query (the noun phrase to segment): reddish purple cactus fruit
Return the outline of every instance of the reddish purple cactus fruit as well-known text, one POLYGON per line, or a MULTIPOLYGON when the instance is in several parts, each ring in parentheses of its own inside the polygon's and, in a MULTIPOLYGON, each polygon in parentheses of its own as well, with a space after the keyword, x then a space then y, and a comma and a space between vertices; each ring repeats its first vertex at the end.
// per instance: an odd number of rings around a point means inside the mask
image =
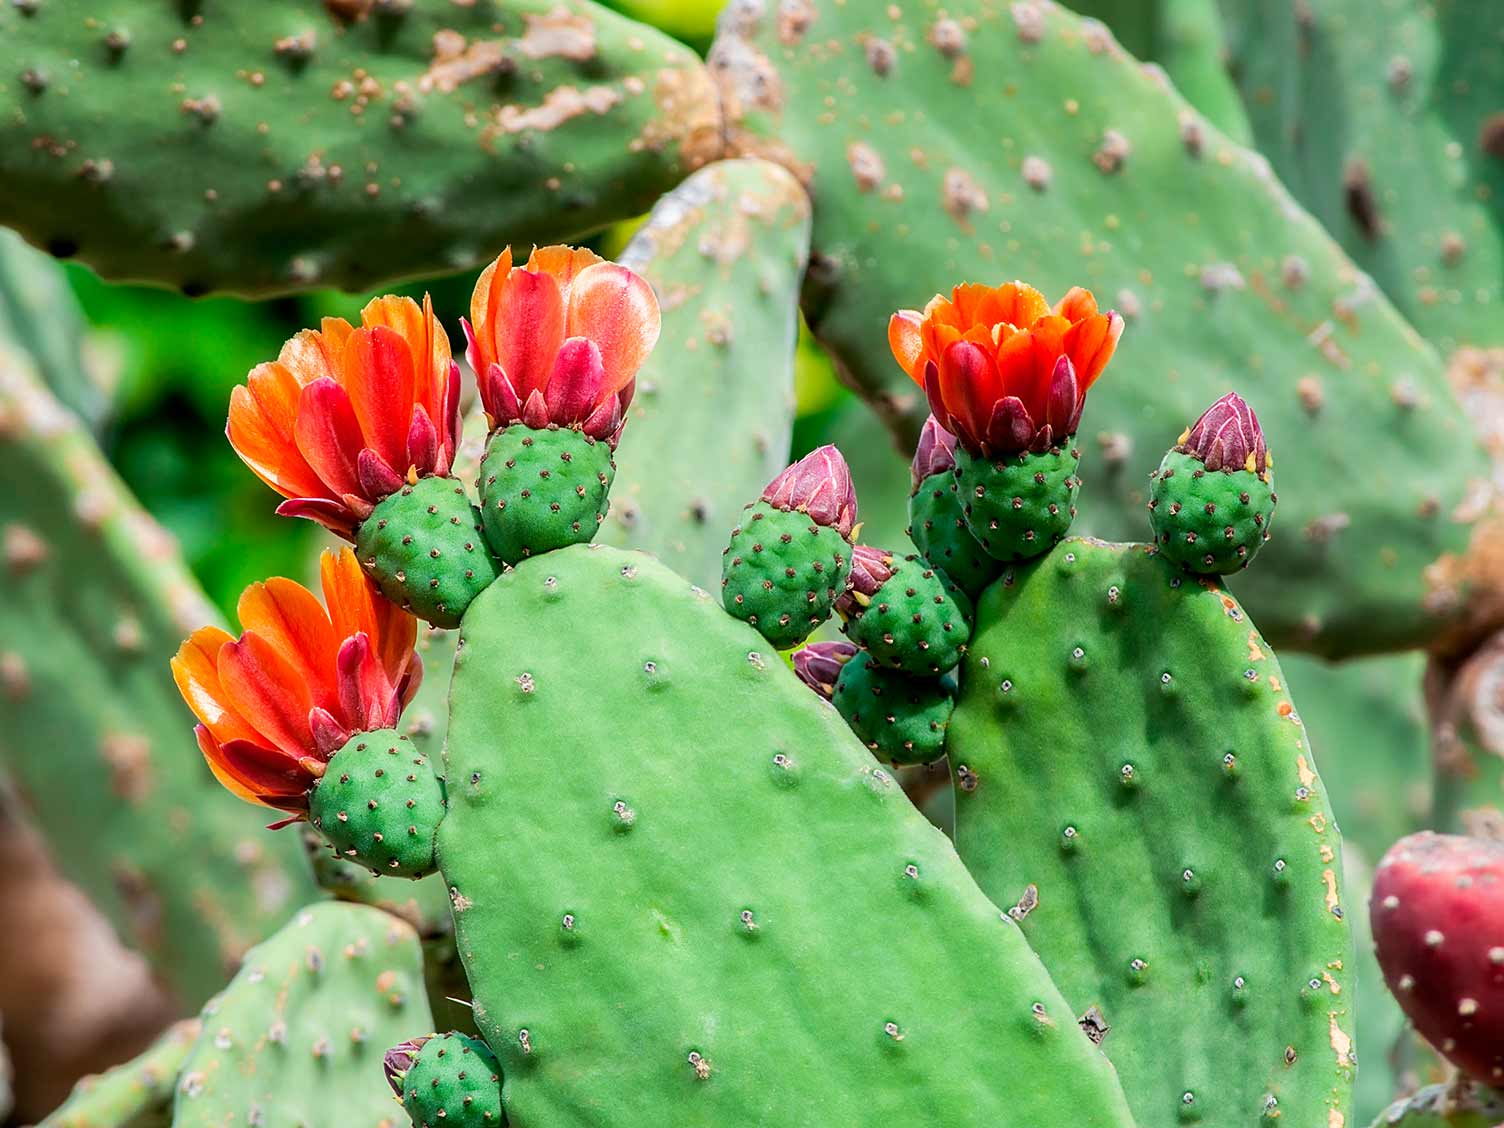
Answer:
POLYGON ((812 642, 795 652, 792 659, 795 672, 804 683, 827 700, 832 698, 842 667, 859 652, 857 646, 845 641, 812 642))
POLYGON ((402 1043, 387 1050, 383 1062, 385 1074, 388 1084, 400 1099, 404 1094, 404 1081, 422 1047, 432 1035, 426 1035, 402 1043))
POLYGON ((833 445, 826 445, 815 450, 781 472, 763 491, 762 500, 781 510, 807 513, 816 524, 836 529, 843 537, 849 538, 856 523, 857 499, 849 468, 839 450, 833 445))
POLYGON ((957 438, 939 424, 934 416, 930 415, 923 426, 914 457, 911 464, 912 492, 917 492, 925 480, 938 473, 952 471, 956 468, 955 450, 957 438))
POLYGON ((1404 838, 1388 852, 1377 870, 1370 910, 1378 960, 1387 983, 1418 1031, 1458 1068, 1487 1085, 1504 1083, 1504 842, 1425 832, 1404 838))
POLYGON ((1263 475, 1271 461, 1261 427, 1251 407, 1237 393, 1229 392, 1213 403, 1181 437, 1176 449, 1196 457, 1210 470, 1246 470, 1263 475))

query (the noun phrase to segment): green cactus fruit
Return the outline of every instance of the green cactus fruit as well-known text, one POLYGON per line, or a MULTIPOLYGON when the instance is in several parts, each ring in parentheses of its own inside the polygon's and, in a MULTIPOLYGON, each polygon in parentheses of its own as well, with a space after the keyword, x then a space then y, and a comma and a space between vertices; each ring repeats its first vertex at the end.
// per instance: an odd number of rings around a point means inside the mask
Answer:
POLYGON ((1374 1120, 1372 1128, 1495 1128, 1504 1121, 1504 1094, 1494 1092, 1477 1083, 1459 1079, 1455 1082, 1430 1086, 1394 1103, 1374 1120))
POLYGON ((1150 519, 1155 542, 1168 559, 1190 571, 1208 575, 1226 575, 1245 568, 1269 538, 1270 521, 1277 498, 1272 489, 1272 465, 1256 415, 1236 393, 1228 393, 1211 406, 1167 454, 1151 478, 1150 519))
POLYGON ((860 652, 854 659, 846 663, 834 688, 832 703, 860 740, 878 757, 898 765, 931 763, 943 756, 947 729, 954 706, 954 692, 943 679, 918 677, 886 668, 860 652))
POLYGON ((179 1073, 172 1123, 175 1128, 224 1128, 228 1125, 275 1125, 284 1128, 394 1128, 396 1111, 382 1072, 383 1051, 415 1029, 432 1029, 433 1020, 424 996, 422 958, 417 935, 408 924, 380 910, 362 905, 326 902, 304 908, 279 931, 249 952, 236 977, 202 1010, 202 1032, 179 1073))
POLYGON ((1352 944, 1340 839, 1310 745, 1276 659, 1241 607, 1210 579, 1188 576, 1146 545, 1114 545, 1072 537, 1047 556, 1012 569, 983 595, 946 744, 957 781, 956 847, 983 889, 1002 904, 1036 888, 1020 927, 1077 1011, 1096 1006, 1107 1034, 1102 1047, 1117 1068, 1139 1124, 1349 1124, 1355 1074, 1352 944))
POLYGON ((945 674, 959 663, 971 634, 971 601, 943 574, 915 555, 900 558, 865 545, 852 549, 849 586, 834 604, 843 621, 843 631, 881 666, 921 677, 945 674))
POLYGON ((433 871, 435 833, 445 809, 444 790, 430 763, 407 737, 389 729, 355 734, 331 759, 309 799, 310 822, 323 834, 338 855, 356 861, 382 876, 421 877, 433 871))
POLYGON ((150 1047, 135 1058, 99 1075, 87 1077, 79 1081, 66 1101, 39 1123, 38 1128, 169 1128, 174 1092, 182 1063, 200 1036, 201 1024, 196 1018, 175 1023, 150 1047))
POLYGON ((447 477, 426 477, 404 487, 382 500, 356 531, 355 551, 386 597, 436 627, 456 628, 470 601, 494 579, 499 569, 481 533, 478 515, 459 480, 447 477))
POLYGON ((502 1064, 505 1110, 515 1125, 708 1128, 753 1124, 1050 1125, 1125 1128, 1131 1123, 1114 1076, 1038 965, 1015 923, 981 895, 942 835, 930 827, 832 709, 815 699, 757 631, 727 615, 715 598, 642 553, 580 545, 524 562, 501 576, 473 605, 461 630, 446 751, 450 805, 438 841, 480 1029, 502 1064))
POLYGON ((417 1128, 499 1128, 507 1122, 502 1109, 501 1071, 495 1055, 483 1041, 456 1032, 410 1040, 387 1051, 385 1064, 388 1081, 417 1128))
POLYGON ((758 629, 780 651, 798 644, 830 616, 837 598, 846 588, 851 556, 850 535, 855 524, 856 500, 848 466, 836 447, 824 446, 795 462, 769 483, 760 500, 748 505, 740 522, 732 531, 722 559, 722 602, 728 612, 758 629))
POLYGON ((1075 517, 1080 455, 1072 437, 1044 452, 1015 452, 991 458, 975 456, 959 445, 955 451, 959 497, 966 526, 987 553, 1002 563, 1026 560, 1047 552, 1066 536, 1075 517))
POLYGON ((512 566, 526 558, 573 544, 590 542, 606 516, 609 494, 616 470, 611 444, 569 427, 551 427, 536 430, 518 422, 496 432, 488 442, 479 474, 482 524, 487 541, 501 562, 512 566))
POLYGON ((967 526, 955 474, 955 438, 930 415, 923 427, 911 468, 913 484, 908 506, 909 520, 908 534, 918 551, 936 568, 941 570, 974 601, 1001 572, 1002 564, 987 552, 967 526))

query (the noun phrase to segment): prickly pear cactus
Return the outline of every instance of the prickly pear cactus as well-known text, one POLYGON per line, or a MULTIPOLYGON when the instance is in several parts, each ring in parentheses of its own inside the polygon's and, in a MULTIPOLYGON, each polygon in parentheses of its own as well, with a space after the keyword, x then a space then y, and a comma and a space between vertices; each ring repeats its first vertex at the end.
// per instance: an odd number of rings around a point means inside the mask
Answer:
POLYGON ((1098 1008, 1104 1051, 1113 1059, 1139 1123, 1342 1123, 1350 1116, 1353 1079, 1352 943, 1345 915, 1339 838, 1313 754, 1273 653, 1237 602, 1210 581, 1187 576, 1149 547, 1069 539, 1040 561, 1011 568, 983 595, 946 744, 957 780, 956 847, 984 890, 1005 904, 1036 888, 1020 927, 1076 1010, 1098 1008))
POLYGON ((1080 431, 1085 489, 1076 531, 1117 538, 1139 537, 1149 474, 1162 452, 1164 420, 1187 421, 1234 383, 1258 405, 1265 427, 1279 439, 1283 527, 1260 566, 1237 579, 1235 588, 1275 643, 1335 655, 1413 646, 1438 632, 1461 607, 1459 595, 1428 568, 1467 547, 1473 510, 1462 504, 1486 469, 1436 356, 1272 176, 1266 160, 1229 142, 1152 71, 1125 54, 1102 25, 1040 1, 885 4, 806 0, 779 7, 758 3, 729 5, 709 64, 721 87, 732 151, 777 159, 800 175, 817 201, 805 314, 844 372, 911 446, 926 415, 924 402, 872 327, 962 280, 995 283, 1020 275, 1053 292, 1080 281, 1130 323, 1117 374, 1096 390, 1080 431))
POLYGON ((1504 1119, 1504 1097, 1475 1084, 1460 1082, 1429 1087, 1391 1105, 1373 1123, 1372 1128, 1496 1128, 1504 1119))
POLYGON ((385 1049, 415 1029, 430 1029, 432 1021, 423 992, 422 958, 415 932, 403 922, 372 907, 328 903, 302 909, 283 929, 248 953, 243 967, 222 993, 204 1007, 200 1038, 180 1067, 172 1128, 218 1128, 230 1124, 256 1123, 312 1128, 336 1122, 356 1128, 395 1128, 399 1118, 381 1069, 385 1049))
POLYGON ((59 256, 77 255, 105 276, 171 284, 193 295, 219 289, 253 296, 333 285, 356 290, 399 277, 447 272, 481 262, 500 245, 574 234, 637 213, 721 147, 715 98, 702 63, 686 46, 584 0, 509 0, 462 6, 358 1, 323 4, 271 0, 251 6, 145 5, 118 12, 44 3, 10 4, 0 10, 0 37, 13 64, 0 88, 0 219, 59 256), (473 188, 485 183, 514 185, 500 196, 473 188))
POLYGON ((85 361, 84 344, 86 329, 84 318, 61 267, 39 251, 26 245, 16 233, 0 228, 0 340, 11 342, 32 358, 44 383, 65 406, 95 426, 107 409, 105 390, 93 377, 85 361))
POLYGON ((793 374, 798 294, 808 253, 810 205, 802 187, 786 169, 766 161, 740 160, 712 163, 660 201, 620 258, 654 284, 663 316, 661 347, 640 372, 621 443, 610 513, 597 539, 604 543, 650 551, 687 578, 708 586, 718 580, 726 527, 741 504, 786 465, 794 411, 793 374))
POLYGON ((225 973, 293 908, 316 895, 293 839, 265 836, 259 815, 221 790, 196 750, 165 664, 187 628, 216 619, 165 532, 137 507, 80 422, 51 397, 23 357, 0 347, 0 485, 8 501, 0 524, 0 565, 9 587, 0 607, 0 758, 13 774, 57 862, 186 1004, 196 1005, 223 984, 225 973))
POLYGON ((200 1036, 201 1024, 197 1018, 176 1023, 140 1056, 103 1074, 80 1080, 68 1100, 42 1121, 38 1128, 170 1128, 174 1092, 182 1064, 200 1036))
POLYGON ((1007 917, 979 895, 943 837, 929 826, 834 714, 798 683, 767 641, 723 612, 716 601, 643 554, 580 545, 526 561, 497 580, 467 612, 456 669, 446 755, 450 808, 439 830, 439 852, 482 1031, 501 1062, 506 1112, 515 1123, 639 1125, 673 1123, 805 1122, 814 1110, 828 1122, 1130 1124, 1113 1076, 1007 917), (787 976, 790 959, 819 978, 819 992, 787 976), (587 631, 601 659, 582 667, 577 641, 587 631), (1069 1084, 1039 1086, 1044 1075, 1069 1079, 1069 1084), (484 844, 506 842, 503 858, 484 844))

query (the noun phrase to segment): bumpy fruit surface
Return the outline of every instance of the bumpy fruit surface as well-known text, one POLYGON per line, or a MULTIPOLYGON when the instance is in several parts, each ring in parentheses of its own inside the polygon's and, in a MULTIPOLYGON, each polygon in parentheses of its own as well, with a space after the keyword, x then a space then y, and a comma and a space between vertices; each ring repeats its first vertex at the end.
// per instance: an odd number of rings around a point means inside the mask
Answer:
POLYGON ((837 597, 845 588, 852 547, 836 528, 816 523, 807 513, 781 509, 761 500, 748 507, 723 556, 722 601, 728 612, 756 627, 773 646, 783 650, 800 642, 831 615, 837 597))
POLYGON ((986 551, 967 526, 957 484, 953 472, 944 472, 932 475, 919 484, 909 501, 909 536, 920 553, 933 566, 942 570, 962 590, 974 600, 1001 572, 1001 564, 986 551))
POLYGON ((853 731, 872 752, 884 760, 900 765, 929 763, 943 757, 946 731, 954 705, 953 692, 942 678, 914 677, 896 670, 886 669, 868 655, 861 652, 845 663, 836 682, 832 702, 853 731))
POLYGON ((971 600, 944 576, 914 554, 904 558, 883 556, 886 566, 879 564, 878 576, 888 573, 876 586, 862 583, 861 555, 872 551, 866 548, 857 550, 852 589, 838 599, 836 606, 844 621, 843 631, 880 665, 918 676, 940 675, 954 668, 964 653, 971 634, 971 600))
POLYGON ((1504 842, 1427 832, 1405 837, 1388 852, 1376 872, 1370 910, 1377 957, 1387 983, 1418 1031, 1457 1067, 1478 1080, 1496 1087, 1504 1086, 1504 842))
POLYGON ((1247 470, 1208 470, 1195 456, 1171 449, 1151 478, 1150 518, 1156 544, 1167 558, 1198 574, 1231 574, 1247 566, 1268 538, 1269 525, 1276 500, 1269 471, 1259 473, 1247 470))
POLYGON ((416 1128, 488 1128, 505 1124, 501 1103, 501 1069, 494 1054, 484 1042, 457 1032, 425 1038, 413 1053, 405 1053, 404 1071, 392 1072, 393 1057, 412 1046, 411 1042, 387 1054, 389 1080, 416 1128))
POLYGON ((416 878, 434 869, 434 837, 445 808, 443 786, 430 764, 408 738, 390 729, 355 734, 333 757, 310 797, 310 820, 340 856, 362 863, 378 874, 416 878))
POLYGON ((1043 554, 1066 535, 1076 514, 1075 503, 1080 484, 1077 474, 1080 458, 1072 436, 1060 446, 1041 453, 1021 452, 992 460, 972 455, 959 445, 956 450, 958 491, 967 527, 989 555, 1002 562, 1025 560, 1043 554))
POLYGON ((455 628, 472 599, 495 578, 499 570, 481 534, 477 514, 459 481, 444 477, 427 477, 405 487, 381 501, 356 532, 356 553, 386 597, 437 627, 455 628))
POLYGON ((531 556, 573 544, 590 542, 605 517, 615 465, 610 445, 572 428, 552 427, 536 430, 518 422, 492 435, 481 463, 480 486, 482 524, 488 542, 502 562, 511 565, 531 556))

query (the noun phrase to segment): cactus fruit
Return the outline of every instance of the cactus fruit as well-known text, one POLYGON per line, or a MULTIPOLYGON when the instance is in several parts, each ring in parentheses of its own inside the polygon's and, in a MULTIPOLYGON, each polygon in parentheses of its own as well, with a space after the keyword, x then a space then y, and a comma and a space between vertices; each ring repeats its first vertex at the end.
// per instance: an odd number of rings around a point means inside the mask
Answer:
POLYGON ((513 267, 510 247, 479 276, 471 300, 471 321, 465 323, 467 357, 476 377, 492 436, 481 464, 480 483, 482 525, 493 550, 506 565, 569 544, 589 542, 605 518, 615 464, 612 456, 633 394, 636 373, 656 345, 661 326, 657 300, 648 282, 624 266, 604 261, 589 250, 557 246, 535 249, 524 267, 513 267))
POLYGON ((1038 900, 1021 922, 1021 929, 1078 1012, 1094 1004, 1112 1030, 1104 1044, 1140 1123, 1252 1124, 1259 1116, 1304 1125, 1347 1122, 1354 1076, 1351 937, 1344 913, 1340 842, 1313 756, 1276 660, 1240 606, 1209 579, 1187 577, 1147 545, 1112 545, 1073 537, 1037 561, 1011 568, 981 599, 946 745, 957 782, 956 847, 983 889, 1008 904, 1030 885, 1038 900))
POLYGON ((1459 1079, 1456 1083, 1431 1086, 1391 1104, 1373 1123, 1372 1128, 1495 1128, 1504 1121, 1504 1096, 1490 1091, 1482 1086, 1459 1079))
POLYGON ((879 665, 917 676, 941 675, 954 668, 963 655, 971 632, 971 602, 947 577, 914 555, 901 558, 871 546, 857 545, 851 552, 849 588, 836 599, 835 608, 843 621, 843 631, 879 665))
POLYGON ((310 6, 302 0, 266 0, 211 9, 195 3, 116 10, 30 3, 0 7, 0 36, 11 62, 0 96, 0 220, 58 255, 76 254, 106 277, 154 281, 197 294, 217 289, 258 296, 326 286, 352 290, 475 266, 506 242, 572 235, 639 214, 661 193, 722 149, 716 99, 702 63, 690 48, 584 0, 511 0, 466 6, 363 0, 310 6))
POLYGON ((332 757, 309 797, 309 819, 340 855, 361 862, 380 875, 416 878, 431 872, 434 866, 434 836, 444 810, 443 787, 426 758, 420 754, 409 739, 394 731, 380 729, 353 735, 332 757))
POLYGON ((1386 855, 1377 870, 1371 902, 1371 919, 1378 960, 1389 986, 1419 1032, 1451 1062, 1478 1081, 1497 1087, 1504 1083, 1504 842, 1423 831, 1401 840, 1386 855))
POLYGON ((1113 1074, 1044 975, 1014 923, 980 895, 943 837, 927 824, 831 709, 818 702, 756 632, 725 614, 713 599, 647 556, 600 546, 576 546, 525 561, 486 589, 466 615, 453 686, 446 755, 450 808, 439 828, 439 856, 452 893, 459 944, 475 994, 475 1017, 502 1066, 505 1106, 514 1123, 708 1126, 753 1123, 870 1123, 1130 1125, 1113 1074), (582 666, 578 640, 588 632, 596 660, 582 666))
POLYGON ((728 612, 756 627, 776 649, 787 649, 803 641, 811 631, 829 618, 837 598, 846 588, 851 556, 851 535, 856 523, 857 502, 848 467, 837 448, 828 446, 812 451, 769 482, 758 501, 748 505, 723 554, 722 601, 728 612))
POLYGON ((1115 312, 1099 313, 1093 294, 1077 286, 1052 308, 1036 289, 1015 281, 996 288, 973 284, 955 286, 950 300, 936 294, 923 311, 899 310, 889 321, 889 343, 898 365, 925 391, 933 417, 956 437, 957 482, 966 525, 988 553, 1004 563, 1044 553, 1066 535, 1074 518, 1080 456, 1074 439, 1087 393, 1113 355, 1125 321, 1115 312))
POLYGON ((933 566, 941 570, 974 601, 1001 571, 1003 565, 985 550, 966 524, 956 476, 955 438, 930 415, 923 426, 912 464, 912 491, 909 503, 909 536, 920 553, 933 566))
POLYGON ((201 1024, 197 1018, 175 1023, 150 1047, 137 1057, 102 1074, 81 1079, 65 1102, 39 1123, 38 1128, 170 1128, 173 1097, 182 1063, 200 1036, 201 1024))
MULTIPOLYGON (((709 64, 722 89, 730 150, 777 159, 800 174, 817 203, 804 305, 809 324, 849 380, 911 448, 929 408, 872 327, 962 278, 994 282, 1021 274, 1055 293, 1080 280, 1130 322, 1121 360, 1135 378, 1101 381, 1077 441, 1098 488, 1087 495, 1074 530, 1115 539, 1140 539, 1149 477, 1163 453, 1163 420, 1188 421, 1235 382, 1258 404, 1263 424, 1282 446, 1280 470, 1286 528, 1237 582, 1239 596, 1271 642, 1335 657, 1414 647, 1447 629, 1469 601, 1446 569, 1467 547, 1488 467, 1437 357, 1313 219, 1296 207, 1262 158, 1227 141, 1162 79, 1122 50, 1103 26, 1044 0, 947 0, 944 6, 801 0, 781 19, 770 2, 727 5, 709 64)), ((1265 18, 1293 37, 1301 24, 1284 5, 1269 5, 1265 18)), ((1382 56, 1353 49, 1353 58, 1382 71, 1382 56)), ((1299 53, 1293 49, 1268 54, 1270 67, 1299 53)))
POLYGON ((954 705, 954 689, 946 679, 915 677, 886 668, 849 642, 811 642, 793 654, 794 672, 813 690, 832 703, 861 741, 879 758, 899 766, 931 763, 943 757, 946 730, 954 705))
POLYGON ((794 175, 768 161, 734 160, 709 164, 660 201, 619 259, 652 283, 662 308, 663 344, 641 369, 618 454, 611 512, 598 541, 651 552, 685 577, 710 589, 719 580, 724 533, 733 513, 787 463, 794 413, 794 362, 798 323, 797 298, 808 254, 811 203, 794 175))
POLYGON ((415 1128, 499 1128, 507 1122, 502 1109, 500 1065, 485 1042, 455 1032, 412 1039, 387 1051, 385 1058, 386 1078, 411 1118, 415 1128))
POLYGON ((1153 475, 1149 506, 1155 542, 1166 558, 1197 574, 1224 575, 1243 570, 1270 537, 1269 524, 1277 498, 1272 489, 1272 461, 1255 413, 1236 393, 1229 392, 1215 402, 1181 437, 1153 475))
POLYGON ((310 1128, 335 1122, 355 1128, 392 1128, 395 1121, 392 1097, 381 1075, 383 1051, 414 1028, 429 1029, 433 1020, 422 991, 423 973, 418 938, 409 925, 379 910, 362 905, 322 903, 301 910, 281 930, 248 953, 243 968, 201 1014, 202 1034, 182 1065, 175 1100, 173 1128, 216 1128, 229 1124, 260 1124, 310 1128))

